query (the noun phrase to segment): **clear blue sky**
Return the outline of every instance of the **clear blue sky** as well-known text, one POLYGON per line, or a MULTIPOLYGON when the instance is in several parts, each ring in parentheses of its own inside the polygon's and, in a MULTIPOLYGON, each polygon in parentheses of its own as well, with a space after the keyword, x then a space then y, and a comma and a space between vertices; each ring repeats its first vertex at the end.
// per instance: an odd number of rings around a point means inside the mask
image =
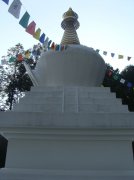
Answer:
MULTIPOLYGON (((56 43, 60 43, 63 33, 63 31, 60 26, 62 20, 62 16, 64 12, 68 10, 71 6, 73 10, 78 13, 79 17, 80 27, 77 31, 81 44, 98 49, 102 51, 107 51, 109 55, 103 56, 106 62, 111 64, 115 68, 123 69, 126 65, 133 64, 134 66, 134 37, 133 39, 134 31, 134 0, 61 0, 57 1, 33 0, 21 0, 22 6, 20 19, 26 10, 27 10, 31 17, 30 22, 34 20, 37 24, 36 28, 40 28, 50 39, 56 43), (118 54, 121 54, 125 56, 124 59, 120 60, 117 58, 118 54), (110 54, 111 52, 115 53, 115 57, 111 59, 110 54), (132 56, 133 58, 129 61, 126 60, 127 56, 132 56)), ((2 55, 6 55, 7 49, 13 46, 18 43, 22 43, 25 49, 27 49, 38 43, 33 37, 24 31, 26 30, 19 25, 19 20, 14 17, 9 13, 8 14, 8 9, 13 0, 9 0, 9 5, 7 5, 1 0, 0 1, 0 11, 1 15, 0 22, 0 58, 2 55)))

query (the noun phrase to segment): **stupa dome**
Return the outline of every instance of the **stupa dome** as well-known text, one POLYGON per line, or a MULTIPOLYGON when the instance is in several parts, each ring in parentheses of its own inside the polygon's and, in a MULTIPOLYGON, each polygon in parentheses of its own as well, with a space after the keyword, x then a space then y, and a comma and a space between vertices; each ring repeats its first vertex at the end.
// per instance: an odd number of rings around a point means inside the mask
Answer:
POLYGON ((103 80, 105 73, 106 68, 105 63, 103 59, 96 51, 91 48, 81 45, 80 44, 79 39, 77 35, 76 29, 78 28, 79 23, 77 19, 78 15, 70 8, 63 16, 63 20, 61 24, 62 27, 65 31, 62 38, 61 45, 61 46, 66 45, 67 48, 62 51, 57 51, 49 49, 49 50, 43 53, 36 67, 36 72, 35 70, 36 78, 37 80, 39 85, 44 86, 100 86, 103 80))
POLYGON ((95 51, 91 48, 81 45, 68 45, 67 49, 61 52, 57 51, 50 50, 44 53, 41 58, 39 63, 37 64, 37 68, 36 73, 38 74, 37 78, 40 85, 51 86, 100 86, 103 80, 105 72, 105 64, 101 56, 95 51))

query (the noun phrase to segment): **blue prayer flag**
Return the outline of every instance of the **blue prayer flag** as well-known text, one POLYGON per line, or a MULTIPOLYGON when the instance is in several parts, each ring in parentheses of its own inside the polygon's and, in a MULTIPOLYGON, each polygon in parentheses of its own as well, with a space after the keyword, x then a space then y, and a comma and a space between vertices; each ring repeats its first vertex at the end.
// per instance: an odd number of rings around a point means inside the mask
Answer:
POLYGON ((111 57, 114 57, 115 53, 111 53, 111 57))
POLYGON ((131 82, 128 82, 127 85, 127 87, 131 88, 133 86, 131 82))
POLYGON ((128 62, 131 58, 132 57, 127 57, 128 62))
POLYGON ((55 50, 58 51, 59 51, 60 46, 58 45, 57 44, 55 50))
POLYGON ((42 43, 44 43, 45 39, 45 34, 43 33, 40 37, 39 41, 42 43))
POLYGON ((48 47, 49 49, 51 42, 52 44, 52 41, 51 39, 48 43, 48 47))
POLYGON ((1 0, 3 1, 8 5, 9 4, 9 0, 1 0))

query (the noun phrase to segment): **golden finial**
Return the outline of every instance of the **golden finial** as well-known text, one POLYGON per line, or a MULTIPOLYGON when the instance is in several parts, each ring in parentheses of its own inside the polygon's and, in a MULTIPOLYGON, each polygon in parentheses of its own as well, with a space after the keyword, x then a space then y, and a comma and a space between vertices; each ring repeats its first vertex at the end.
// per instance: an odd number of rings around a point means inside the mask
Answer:
POLYGON ((63 15, 63 19, 65 19, 71 17, 76 18, 77 20, 78 16, 74 11, 73 11, 71 7, 70 7, 67 12, 66 11, 63 15))

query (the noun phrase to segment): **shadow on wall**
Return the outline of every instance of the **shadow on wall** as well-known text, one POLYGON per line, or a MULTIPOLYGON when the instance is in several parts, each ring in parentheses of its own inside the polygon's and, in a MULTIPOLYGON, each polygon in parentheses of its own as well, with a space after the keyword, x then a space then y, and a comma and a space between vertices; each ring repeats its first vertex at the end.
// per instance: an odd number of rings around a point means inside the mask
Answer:
POLYGON ((6 156, 7 150, 7 146, 8 142, 7 139, 6 139, 2 136, 0 134, 0 168, 6 167, 5 166, 6 156))

